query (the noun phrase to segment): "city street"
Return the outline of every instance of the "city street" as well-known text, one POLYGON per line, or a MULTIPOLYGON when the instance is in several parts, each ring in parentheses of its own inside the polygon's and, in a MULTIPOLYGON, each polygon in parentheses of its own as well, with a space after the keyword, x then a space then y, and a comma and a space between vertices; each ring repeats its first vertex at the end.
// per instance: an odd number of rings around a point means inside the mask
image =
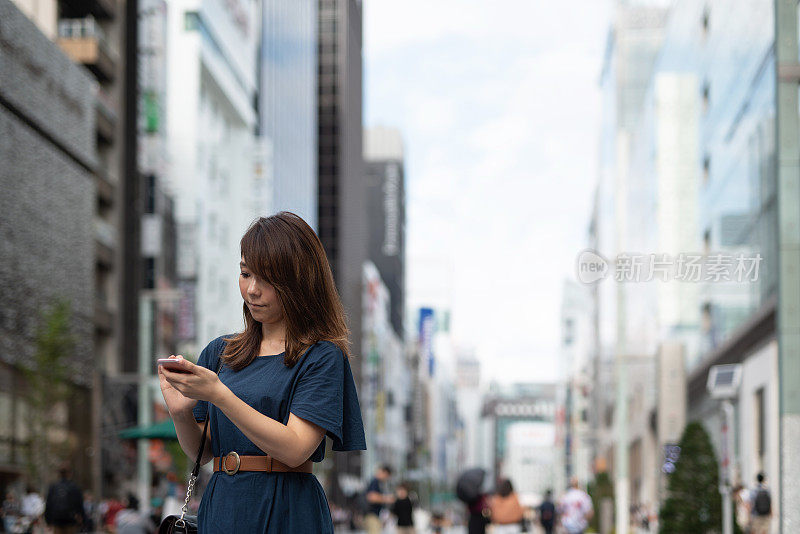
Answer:
POLYGON ((0 0, 0 532, 22 532, 35 521, 131 534, 152 534, 162 517, 202 507, 200 534, 217 534, 236 515, 236 533, 305 534, 342 526, 418 525, 421 534, 434 525, 489 518, 497 525, 516 525, 533 512, 573 532, 800 534, 800 87, 800 12, 798 0, 491 0, 0 0))

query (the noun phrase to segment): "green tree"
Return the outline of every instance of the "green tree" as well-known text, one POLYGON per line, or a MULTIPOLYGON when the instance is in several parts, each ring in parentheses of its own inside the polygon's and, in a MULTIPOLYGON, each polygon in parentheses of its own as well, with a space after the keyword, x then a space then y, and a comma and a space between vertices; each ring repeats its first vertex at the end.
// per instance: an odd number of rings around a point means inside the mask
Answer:
POLYGON ((721 497, 719 491, 719 466, 709 437, 701 423, 691 422, 686 427, 679 443, 681 451, 673 473, 669 476, 667 498, 660 511, 660 534, 682 534, 691 533, 702 534, 721 531, 722 520, 721 497))
POLYGON ((76 343, 70 327, 71 309, 68 301, 60 299, 43 312, 35 336, 35 349, 32 360, 23 365, 21 370, 27 385, 24 396, 28 411, 27 418, 30 443, 26 465, 29 480, 42 487, 48 482, 44 477, 54 472, 59 462, 65 460, 70 452, 70 444, 64 437, 65 428, 56 415, 58 409, 63 409, 72 392, 69 376, 68 359, 74 355, 76 343))

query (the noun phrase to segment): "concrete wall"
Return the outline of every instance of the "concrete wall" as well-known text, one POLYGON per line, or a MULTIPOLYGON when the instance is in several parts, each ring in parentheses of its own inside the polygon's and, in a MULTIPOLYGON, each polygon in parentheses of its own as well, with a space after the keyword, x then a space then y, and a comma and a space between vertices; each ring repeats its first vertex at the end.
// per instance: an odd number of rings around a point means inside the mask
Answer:
POLYGON ((84 70, 67 59, 56 45, 50 41, 9 0, 0 0, 0 145, 0 262, 0 359, 13 365, 32 358, 36 323, 43 310, 57 298, 68 298, 73 308, 73 330, 79 344, 73 361, 74 381, 89 386, 93 356, 94 278, 94 229, 95 187, 90 168, 95 158, 94 123, 94 83, 84 70))
MULTIPOLYGON (((778 480, 779 465, 778 392, 778 378, 777 341, 773 340, 747 358, 743 363, 742 378, 737 409, 737 421, 735 427, 737 439, 737 463, 743 484, 751 488, 759 471, 763 471, 767 476, 772 493, 773 516, 780 517, 780 491, 778 480), (757 411, 756 392, 762 388, 764 392, 765 438, 763 461, 759 457, 757 450, 757 435, 756 431, 757 411)), ((773 521, 773 531, 777 533, 778 521, 773 521)))

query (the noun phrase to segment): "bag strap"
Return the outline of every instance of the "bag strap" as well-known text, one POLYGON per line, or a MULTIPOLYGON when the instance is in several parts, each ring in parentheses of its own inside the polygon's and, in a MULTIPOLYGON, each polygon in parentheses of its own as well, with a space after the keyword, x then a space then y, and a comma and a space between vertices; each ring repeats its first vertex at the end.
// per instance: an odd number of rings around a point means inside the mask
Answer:
MULTIPOLYGON (((210 403, 207 402, 207 410, 205 422, 198 453, 193 469, 190 475, 189 483, 187 487, 187 493, 184 504, 181 509, 181 513, 180 517, 176 522, 176 527, 179 524, 185 525, 184 517, 188 510, 188 506, 194 487, 197 478, 199 473, 200 465, 205 446, 208 427, 210 416, 210 403)), ((222 358, 220 354, 219 362, 216 373, 219 374, 222 364, 222 358)))

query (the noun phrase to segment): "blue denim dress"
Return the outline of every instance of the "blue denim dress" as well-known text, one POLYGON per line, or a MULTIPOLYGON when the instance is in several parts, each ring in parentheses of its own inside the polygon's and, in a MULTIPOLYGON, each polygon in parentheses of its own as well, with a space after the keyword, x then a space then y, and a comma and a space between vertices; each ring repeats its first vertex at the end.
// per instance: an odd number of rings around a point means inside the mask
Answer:
MULTIPOLYGON (((366 450, 361 412, 350 364, 336 344, 324 341, 313 345, 291 369, 283 364, 284 355, 260 356, 242 370, 234 371, 223 364, 218 377, 236 395, 261 413, 286 425, 290 413, 320 426, 333 441, 333 451, 366 450)), ((333 524, 324 490, 314 474, 289 472, 239 472, 231 476, 221 471, 213 474, 203 494, 198 512, 199 534, 312 533, 333 533, 333 524)), ((194 417, 199 423, 205 420, 207 408, 210 415, 209 429, 214 456, 218 457, 234 451, 241 455, 265 455, 218 408, 199 400, 194 409, 194 417)), ((223 336, 211 342, 201 353, 198 364, 215 371, 228 336, 223 336)), ((315 462, 323 461, 325 453, 325 438, 310 458, 315 462)))

